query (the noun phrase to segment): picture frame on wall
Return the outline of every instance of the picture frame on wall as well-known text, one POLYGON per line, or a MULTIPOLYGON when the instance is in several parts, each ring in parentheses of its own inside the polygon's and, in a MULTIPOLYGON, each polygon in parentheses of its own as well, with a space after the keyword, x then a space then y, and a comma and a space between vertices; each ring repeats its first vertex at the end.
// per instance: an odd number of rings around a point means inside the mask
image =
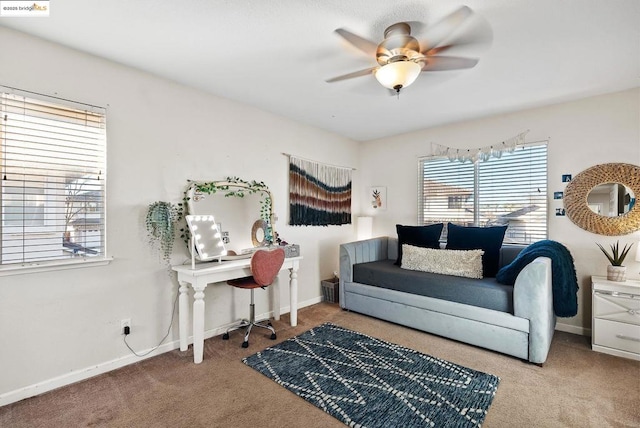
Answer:
POLYGON ((383 211, 387 209, 387 192, 386 187, 382 186, 374 186, 370 188, 369 196, 371 203, 373 209, 383 211))

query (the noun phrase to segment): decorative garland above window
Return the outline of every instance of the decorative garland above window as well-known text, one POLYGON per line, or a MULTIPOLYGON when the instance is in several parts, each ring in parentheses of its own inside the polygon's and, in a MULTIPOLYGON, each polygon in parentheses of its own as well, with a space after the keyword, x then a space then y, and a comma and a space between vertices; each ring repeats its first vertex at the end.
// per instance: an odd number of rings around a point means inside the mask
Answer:
POLYGON ((452 148, 442 145, 436 143, 432 143, 432 156, 446 156, 450 161, 469 162, 474 163, 479 160, 486 161, 492 158, 500 158, 503 153, 512 153, 516 147, 525 144, 525 137, 529 130, 528 130, 506 140, 492 145, 479 148, 469 149, 452 148))

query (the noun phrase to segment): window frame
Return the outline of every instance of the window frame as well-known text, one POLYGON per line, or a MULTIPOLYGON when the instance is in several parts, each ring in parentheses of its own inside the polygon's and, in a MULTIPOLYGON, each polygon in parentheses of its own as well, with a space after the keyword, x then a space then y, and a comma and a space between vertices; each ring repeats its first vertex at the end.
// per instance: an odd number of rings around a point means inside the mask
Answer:
MULTIPOLYGON (((102 176, 99 181, 101 196, 100 233, 99 254, 94 256, 81 255, 68 258, 57 256, 47 256, 43 258, 30 260, 23 257, 18 261, 4 261, 0 258, 0 276, 52 271, 107 265, 114 259, 108 255, 107 226, 107 115, 106 108, 66 99, 0 85, 0 97, 2 101, 0 122, 0 168, 3 180, 9 170, 11 159, 7 159, 7 129, 11 130, 15 125, 6 126, 4 121, 9 113, 9 109, 5 112, 5 97, 10 98, 21 97, 26 106, 30 101, 42 105, 45 109, 48 104, 54 112, 63 112, 84 111, 87 116, 96 114, 100 117, 98 143, 98 154, 79 162, 83 171, 94 161, 98 162, 102 176)), ((54 222, 51 210, 65 208, 65 213, 56 215, 67 217, 66 207, 67 203, 60 200, 55 201, 55 187, 49 182, 53 176, 48 168, 42 168, 45 179, 40 182, 43 190, 44 210, 42 218, 44 230, 54 222), (54 203, 47 206, 46 200, 48 192, 53 192, 54 203)), ((42 137, 44 150, 59 149, 65 146, 54 143, 52 133, 58 129, 54 128, 42 137)), ((38 155, 37 162, 28 167, 27 171, 36 172, 41 165, 45 165, 50 158, 42 158, 38 155)), ((5 226, 4 218, 0 216, 0 246, 4 245, 2 237, 5 226)), ((64 167, 60 177, 66 177, 73 168, 64 167)), ((51 230, 52 235, 59 233, 62 241, 67 233, 51 230)), ((80 155, 67 149, 63 152, 75 156, 80 155)), ((91 151, 93 146, 76 146, 91 151)), ((20 188, 31 187, 32 183, 27 182, 20 188)), ((61 118, 55 113, 50 117, 54 120, 61 118)), ((87 206, 93 201, 83 201, 83 206, 87 206)), ((3 204, 1 192, 0 194, 0 210, 3 204)), ((24 243, 20 253, 25 254, 24 243)), ((14 145, 22 140, 12 140, 14 145)), ((20 101, 6 101, 10 104, 20 101)))
MULTIPOLYGON (((425 191, 425 165, 431 160, 440 160, 463 165, 457 179, 463 184, 465 177, 468 188, 473 191, 460 206, 452 207, 452 197, 463 198, 462 192, 459 196, 453 193, 447 196, 447 203, 448 209, 464 209, 464 203, 472 204, 472 210, 467 210, 472 216, 465 222, 475 227, 482 227, 483 218, 482 214, 487 211, 481 209, 482 203, 482 197, 480 193, 480 166, 484 161, 479 159, 474 162, 462 162, 458 160, 450 161, 447 156, 439 155, 418 158, 418 173, 417 224, 426 225, 441 222, 445 222, 440 241, 446 242, 447 222, 458 224, 465 221, 464 219, 443 221, 430 221, 425 216, 427 195, 425 191), (472 184, 469 178, 470 174, 472 178, 472 184), (471 168, 472 174, 467 170, 471 168)), ((548 176, 548 140, 530 142, 523 144, 518 144, 513 151, 544 146, 544 169, 541 173, 544 178, 544 189, 540 198, 544 203, 540 212, 544 214, 544 237, 533 238, 528 242, 514 238, 509 239, 505 238, 506 243, 522 244, 526 245, 544 239, 548 239, 549 229, 549 194, 548 187, 549 183, 548 176)), ((498 159, 490 158, 489 162, 498 162, 502 160, 507 160, 510 153, 506 153, 498 159)), ((442 182, 437 184, 444 187, 449 186, 456 187, 450 183, 442 182)), ((534 225, 542 226, 541 221, 534 225)))

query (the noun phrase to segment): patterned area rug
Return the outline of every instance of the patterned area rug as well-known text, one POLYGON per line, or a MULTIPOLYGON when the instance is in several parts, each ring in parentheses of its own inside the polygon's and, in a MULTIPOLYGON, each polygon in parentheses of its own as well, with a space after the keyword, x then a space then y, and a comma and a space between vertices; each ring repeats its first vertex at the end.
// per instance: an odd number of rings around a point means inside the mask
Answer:
POLYGON ((495 394, 499 381, 499 377, 470 369, 397 345, 374 338, 330 323, 326 323, 288 340, 243 359, 243 362, 348 425, 354 427, 415 427, 419 426, 454 427, 468 427, 481 426, 495 394))

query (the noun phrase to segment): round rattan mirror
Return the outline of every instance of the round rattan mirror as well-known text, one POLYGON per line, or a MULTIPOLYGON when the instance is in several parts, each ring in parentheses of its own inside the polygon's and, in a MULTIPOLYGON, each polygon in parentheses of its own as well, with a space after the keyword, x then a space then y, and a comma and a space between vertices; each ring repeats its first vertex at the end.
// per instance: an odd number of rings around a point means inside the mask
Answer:
POLYGON ((254 247, 259 247, 263 246, 268 245, 266 238, 266 232, 268 225, 266 221, 261 219, 255 221, 252 227, 251 233, 251 237, 252 241, 254 247))
POLYGON ((637 203, 636 199, 640 193, 640 167, 635 165, 622 163, 608 163, 594 166, 583 171, 575 176, 567 185, 564 196, 564 204, 567 217, 575 224, 585 230, 598 234, 611 236, 628 234, 640 230, 640 208, 637 203), (617 190, 618 194, 612 194, 612 199, 620 200, 620 208, 615 216, 597 214, 589 206, 589 195, 596 187, 611 183, 616 184, 612 188, 617 190))

